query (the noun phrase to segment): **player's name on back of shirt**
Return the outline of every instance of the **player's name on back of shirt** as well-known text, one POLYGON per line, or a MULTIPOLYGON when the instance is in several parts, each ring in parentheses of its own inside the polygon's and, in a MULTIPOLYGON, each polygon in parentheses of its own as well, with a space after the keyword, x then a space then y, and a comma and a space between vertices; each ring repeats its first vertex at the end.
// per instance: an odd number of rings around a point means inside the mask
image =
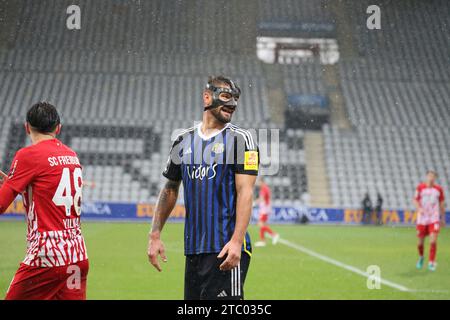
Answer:
POLYGON ((69 219, 64 219, 63 221, 64 225, 64 229, 66 230, 68 229, 81 228, 81 223, 80 218, 73 218, 69 219))

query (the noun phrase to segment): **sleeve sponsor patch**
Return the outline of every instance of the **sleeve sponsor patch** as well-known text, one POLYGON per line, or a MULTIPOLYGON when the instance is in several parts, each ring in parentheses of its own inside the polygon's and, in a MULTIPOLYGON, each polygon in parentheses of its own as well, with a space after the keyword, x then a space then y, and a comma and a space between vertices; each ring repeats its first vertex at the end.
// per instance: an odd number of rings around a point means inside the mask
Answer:
POLYGON ((244 170, 258 170, 258 152, 256 151, 247 151, 245 152, 244 163, 244 170))

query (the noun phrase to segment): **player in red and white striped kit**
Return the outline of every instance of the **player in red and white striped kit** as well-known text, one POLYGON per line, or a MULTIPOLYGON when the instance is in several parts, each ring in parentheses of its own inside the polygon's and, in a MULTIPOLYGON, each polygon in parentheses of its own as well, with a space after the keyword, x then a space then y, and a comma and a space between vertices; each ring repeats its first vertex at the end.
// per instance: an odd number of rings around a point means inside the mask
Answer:
POLYGON ((268 233, 272 238, 272 243, 275 244, 278 242, 280 236, 272 230, 268 224, 269 215, 270 215, 272 211, 271 200, 271 191, 269 186, 265 182, 262 177, 259 177, 256 184, 259 188, 259 196, 258 200, 259 208, 259 218, 258 225, 260 228, 260 240, 255 243, 255 247, 263 247, 266 245, 265 238, 265 233, 268 233))
POLYGON ((21 193, 27 213, 27 250, 26 255, 14 277, 7 292, 6 299, 86 299, 86 283, 89 266, 86 249, 80 226, 80 218, 82 191, 82 169, 76 153, 56 138, 61 129, 60 118, 55 107, 47 103, 37 103, 27 113, 26 131, 33 144, 21 149, 15 155, 8 175, 2 174, 0 193, 0 213, 4 212, 14 200, 21 193))
POLYGON ((414 201, 416 207, 417 213, 416 227, 417 231, 418 243, 419 259, 416 266, 419 270, 423 267, 424 257, 424 240, 426 236, 430 236, 430 248, 428 269, 435 272, 436 265, 437 238, 441 224, 445 224, 445 217, 444 194, 442 187, 435 183, 437 176, 436 172, 430 170, 427 173, 425 182, 421 183, 417 186, 414 201))

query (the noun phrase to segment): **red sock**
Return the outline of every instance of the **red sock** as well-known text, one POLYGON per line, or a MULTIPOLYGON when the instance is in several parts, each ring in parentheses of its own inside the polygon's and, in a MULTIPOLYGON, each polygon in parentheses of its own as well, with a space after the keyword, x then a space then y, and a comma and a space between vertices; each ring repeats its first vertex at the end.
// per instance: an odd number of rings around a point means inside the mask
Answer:
POLYGON ((264 227, 266 232, 270 234, 272 237, 274 234, 274 233, 269 226, 266 226, 264 227))
POLYGON ((424 253, 424 246, 422 245, 418 245, 418 249, 420 257, 423 257, 424 253))
POLYGON ((260 228, 260 238, 263 242, 265 238, 264 235, 266 232, 273 236, 274 234, 274 233, 269 226, 264 226, 260 228))
POLYGON ((264 226, 260 228, 260 239, 261 241, 265 241, 265 228, 264 226))
POLYGON ((430 253, 429 260, 430 262, 434 262, 435 260, 437 248, 437 244, 435 243, 431 243, 430 246, 430 253))

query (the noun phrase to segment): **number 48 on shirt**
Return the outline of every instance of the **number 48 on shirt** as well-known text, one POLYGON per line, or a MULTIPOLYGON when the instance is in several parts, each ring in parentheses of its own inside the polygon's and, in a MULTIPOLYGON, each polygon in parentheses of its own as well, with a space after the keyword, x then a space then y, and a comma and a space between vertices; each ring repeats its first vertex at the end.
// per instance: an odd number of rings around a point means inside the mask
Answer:
POLYGON ((80 216, 81 212, 82 186, 82 172, 81 168, 75 168, 73 173, 73 177, 71 176, 69 168, 64 168, 61 177, 59 184, 55 193, 52 200, 56 206, 64 206, 65 208, 66 216, 70 216, 72 206, 73 206, 77 215, 80 216), (72 188, 71 177, 73 180, 73 184, 75 189, 75 193, 72 197, 72 188))

